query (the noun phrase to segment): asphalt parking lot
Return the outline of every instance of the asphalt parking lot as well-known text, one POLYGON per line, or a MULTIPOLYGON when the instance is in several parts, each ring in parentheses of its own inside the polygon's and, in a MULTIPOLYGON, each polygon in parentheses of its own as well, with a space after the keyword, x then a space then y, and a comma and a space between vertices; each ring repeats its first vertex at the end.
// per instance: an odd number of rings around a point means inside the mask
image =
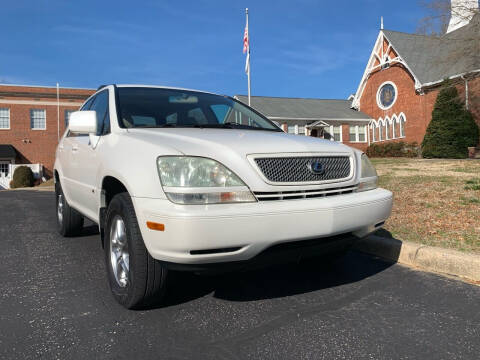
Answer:
POLYGON ((82 237, 64 239, 56 234, 53 192, 3 191, 0 195, 0 234, 2 249, 0 253, 0 359, 40 358, 77 359, 103 358, 130 359, 244 359, 351 359, 478 359, 480 351, 480 287, 428 273, 421 272, 353 252, 340 261, 329 266, 311 263, 281 266, 253 272, 211 277, 177 274, 170 283, 171 293, 166 307, 142 311, 128 311, 119 306, 110 295, 106 280, 101 246, 95 226, 86 226, 82 237))

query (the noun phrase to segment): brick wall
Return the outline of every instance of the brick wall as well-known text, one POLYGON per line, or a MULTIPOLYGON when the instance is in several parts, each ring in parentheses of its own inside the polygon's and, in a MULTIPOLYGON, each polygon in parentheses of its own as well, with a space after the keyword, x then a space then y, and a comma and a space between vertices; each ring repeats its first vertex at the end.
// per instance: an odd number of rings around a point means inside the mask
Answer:
MULTIPOLYGON (((385 140, 379 143, 387 141, 398 141, 415 142, 421 144, 430 121, 433 109, 439 90, 438 86, 432 89, 426 90, 423 95, 416 92, 414 80, 408 71, 401 65, 394 65, 387 69, 378 71, 371 74, 360 100, 360 110, 376 120, 380 118, 384 119, 388 116, 390 119, 395 113, 397 116, 401 113, 405 114, 406 119, 405 130, 405 138, 389 140, 385 140), (397 90, 397 98, 393 106, 389 110, 384 110, 378 107, 376 98, 379 87, 386 81, 390 81, 396 84, 397 90)), ((472 112, 477 123, 480 127, 480 77, 469 80, 469 108, 472 112)), ((454 83, 458 89, 460 98, 464 101, 465 97, 465 84, 463 80, 459 79, 454 83)))
MULTIPOLYGON (((50 88, 15 86, 8 86, 0 85, 0 108, 10 108, 10 130, 0 130, 0 144, 12 144, 18 152, 17 163, 40 163, 44 165, 45 175, 51 177, 57 143, 57 111, 56 88, 50 88), (46 130, 31 130, 30 109, 44 109, 46 113, 46 130)), ((77 110, 79 106, 94 91, 82 89, 66 89, 60 88, 60 99, 60 136, 65 132, 65 110, 77 110)))

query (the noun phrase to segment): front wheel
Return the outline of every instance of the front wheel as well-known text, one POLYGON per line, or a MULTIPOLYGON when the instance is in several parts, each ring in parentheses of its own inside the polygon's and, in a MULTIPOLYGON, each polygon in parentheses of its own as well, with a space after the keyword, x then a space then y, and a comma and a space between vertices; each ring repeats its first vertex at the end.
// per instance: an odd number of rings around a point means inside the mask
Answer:
POLYGON ((167 270, 162 264, 151 257, 144 244, 135 213, 132 201, 128 193, 121 193, 114 196, 107 209, 105 227, 105 259, 110 287, 114 297, 121 304, 128 309, 141 308, 161 301, 165 292, 166 284, 167 270))

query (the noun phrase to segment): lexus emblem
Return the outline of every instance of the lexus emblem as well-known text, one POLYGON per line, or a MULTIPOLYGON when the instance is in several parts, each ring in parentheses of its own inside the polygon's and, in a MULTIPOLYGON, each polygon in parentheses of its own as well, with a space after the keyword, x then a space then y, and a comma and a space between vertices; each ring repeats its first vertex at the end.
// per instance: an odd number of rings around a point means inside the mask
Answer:
POLYGON ((324 164, 318 161, 311 161, 308 165, 310 172, 316 175, 321 175, 325 173, 325 169, 324 164))

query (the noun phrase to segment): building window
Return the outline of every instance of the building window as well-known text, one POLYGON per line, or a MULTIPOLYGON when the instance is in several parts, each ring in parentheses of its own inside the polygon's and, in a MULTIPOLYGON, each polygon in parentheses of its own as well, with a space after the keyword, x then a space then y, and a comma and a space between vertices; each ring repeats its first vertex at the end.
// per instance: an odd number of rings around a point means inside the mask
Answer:
POLYGON ((366 138, 367 126, 365 125, 360 125, 362 126, 357 126, 358 130, 358 142, 366 142, 366 138))
POLYGON ((400 133, 400 137, 405 137, 405 123, 406 121, 404 115, 400 115, 399 120, 400 133))
POLYGON ((357 135, 356 130, 357 126, 354 126, 350 125, 349 128, 349 141, 352 142, 356 142, 357 140, 357 135))
POLYGON ((31 125, 31 129, 44 130, 46 129, 46 111, 43 109, 31 109, 30 111, 31 125))
POLYGON ((341 126, 330 126, 329 130, 330 136, 331 134, 330 140, 340 142, 342 142, 342 131, 341 126))
POLYGON ((391 124, 391 129, 392 139, 395 139, 397 136, 397 132, 396 127, 397 119, 395 115, 392 117, 391 124))
POLYGON ((65 110, 64 114, 65 120, 64 118, 65 122, 65 128, 67 128, 69 123, 70 117, 73 112, 75 112, 75 110, 65 110))
POLYGON ((349 128, 349 141, 352 142, 365 142, 366 140, 366 126, 364 125, 350 125, 349 128))
POLYGON ((10 129, 10 109, 6 108, 0 108, 0 129, 10 129))
POLYGON ((380 121, 378 128, 379 126, 378 139, 379 141, 383 141, 384 139, 384 130, 385 132, 384 127, 385 127, 383 123, 381 122, 380 121))
POLYGON ((384 83, 378 88, 377 95, 377 104, 381 109, 385 110, 391 108, 394 104, 397 98, 397 89, 396 85, 392 82, 389 81, 384 83))
POLYGON ((386 119, 385 122, 385 133, 386 131, 385 136, 386 134, 385 139, 387 140, 391 139, 391 132, 390 123, 391 123, 390 119, 386 119))
POLYGON ((290 134, 295 134, 295 125, 288 125, 287 132, 290 134))
POLYGON ((374 122, 374 124, 372 124, 372 142, 375 142, 376 140, 376 136, 377 126, 374 122))
POLYGON ((299 125, 298 128, 298 134, 301 135, 305 135, 305 126, 301 125, 299 125))

